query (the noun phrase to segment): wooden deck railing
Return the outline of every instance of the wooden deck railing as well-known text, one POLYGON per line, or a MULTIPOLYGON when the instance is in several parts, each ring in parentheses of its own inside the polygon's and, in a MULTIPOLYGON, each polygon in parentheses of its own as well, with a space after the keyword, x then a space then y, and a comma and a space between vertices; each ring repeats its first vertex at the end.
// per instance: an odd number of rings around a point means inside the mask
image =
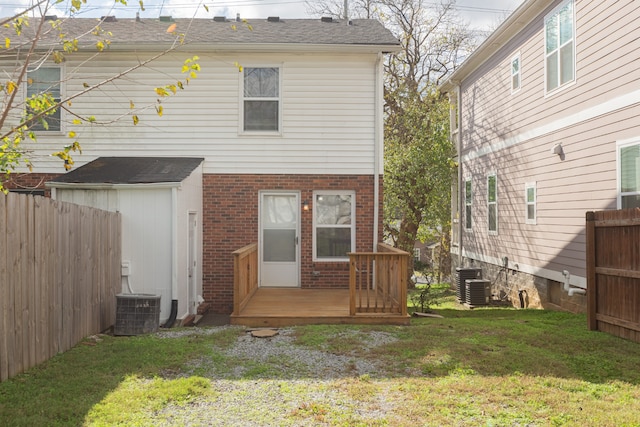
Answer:
POLYGON ((378 244, 378 252, 364 253, 350 253, 350 315, 365 313, 393 314, 407 316, 407 274, 409 253, 397 249, 385 244, 378 244))
POLYGON ((234 262, 234 292, 233 296, 234 302, 234 314, 239 314, 246 304, 251 298, 258 288, 258 273, 257 244, 253 243, 233 252, 234 262))

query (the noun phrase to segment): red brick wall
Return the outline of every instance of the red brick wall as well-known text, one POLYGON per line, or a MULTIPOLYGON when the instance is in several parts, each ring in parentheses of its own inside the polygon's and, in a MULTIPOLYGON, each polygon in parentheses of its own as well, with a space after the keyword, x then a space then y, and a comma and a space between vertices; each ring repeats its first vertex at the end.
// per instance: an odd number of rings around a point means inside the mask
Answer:
MULTIPOLYGON (((356 251, 371 251, 373 243, 374 176, 282 175, 230 175, 204 174, 203 179, 203 230, 204 234, 203 251, 203 296, 215 313, 231 313, 233 305, 233 261, 232 252, 244 246, 258 241, 258 208, 259 190, 283 190, 300 191, 301 201, 309 201, 311 210, 305 211, 301 208, 301 284, 303 288, 348 287, 348 262, 313 262, 312 246, 313 190, 355 190, 356 202, 356 251)), ((380 218, 379 241, 382 235, 382 218, 380 218)), ((382 196, 380 202, 380 217, 382 217, 382 196)))
MULTIPOLYGON (((27 173, 14 173, 10 175, 8 180, 2 182, 3 186, 8 189, 31 190, 45 190, 45 193, 48 197, 50 193, 50 189, 45 189, 44 184, 49 181, 57 177, 62 174, 27 173)), ((6 177, 0 176, 0 179, 6 177)))

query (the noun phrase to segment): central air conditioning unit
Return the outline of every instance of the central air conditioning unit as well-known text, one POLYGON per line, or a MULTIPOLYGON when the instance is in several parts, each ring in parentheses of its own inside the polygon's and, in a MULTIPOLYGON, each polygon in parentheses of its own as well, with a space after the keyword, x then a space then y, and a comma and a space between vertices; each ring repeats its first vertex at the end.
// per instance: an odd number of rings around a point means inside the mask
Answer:
POLYGON ((466 304, 471 307, 480 306, 485 306, 490 303, 491 293, 491 284, 489 280, 475 279, 466 280, 465 286, 466 290, 466 304))
POLYGON ((464 268, 460 267, 456 269, 456 276, 457 298, 460 303, 466 303, 466 280, 479 279, 482 277, 482 272, 481 268, 475 268, 468 267, 464 268))

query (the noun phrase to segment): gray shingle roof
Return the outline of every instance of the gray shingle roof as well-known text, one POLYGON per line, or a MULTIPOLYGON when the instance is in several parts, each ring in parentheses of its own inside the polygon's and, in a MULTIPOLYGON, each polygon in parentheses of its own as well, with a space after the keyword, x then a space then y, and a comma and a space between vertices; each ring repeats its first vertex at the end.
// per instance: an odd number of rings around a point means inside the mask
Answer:
POLYGON ((55 187, 55 183, 102 184, 137 184, 150 183, 181 182, 191 174, 204 160, 203 158, 169 157, 101 157, 95 160, 56 178, 48 184, 55 187))
MULTIPOLYGON (((377 20, 361 19, 352 20, 350 24, 335 20, 328 22, 318 19, 282 19, 275 21, 264 19, 239 22, 226 20, 222 22, 212 19, 176 19, 169 22, 153 19, 117 19, 113 22, 102 22, 98 19, 84 18, 72 18, 62 20, 63 31, 70 36, 83 34, 82 43, 92 47, 98 37, 89 33, 98 23, 103 31, 111 33, 98 36, 102 38, 109 38, 113 47, 119 44, 153 45, 174 43, 177 34, 184 34, 186 43, 221 45, 238 44, 284 44, 307 45, 357 45, 389 47, 393 50, 400 42, 377 20), (176 23, 175 33, 168 33, 167 28, 176 23)), ((33 31, 37 26, 34 21, 24 32, 24 37, 29 38, 29 32, 33 31)), ((45 38, 49 43, 58 41, 56 32, 51 32, 50 37, 45 38)), ((0 30, 0 35, 4 36, 8 30, 0 30)), ((14 33, 11 38, 17 39, 14 33)))

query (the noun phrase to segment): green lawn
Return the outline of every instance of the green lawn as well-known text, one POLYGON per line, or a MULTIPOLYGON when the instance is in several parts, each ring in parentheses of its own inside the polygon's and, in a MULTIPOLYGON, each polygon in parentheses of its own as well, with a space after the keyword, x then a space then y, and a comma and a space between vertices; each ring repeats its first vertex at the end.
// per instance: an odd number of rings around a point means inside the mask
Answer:
POLYGON ((242 328, 192 329, 194 333, 176 339, 153 335, 136 337, 105 337, 90 339, 46 363, 0 385, 0 426, 113 425, 186 425, 185 418, 194 420, 190 425, 322 425, 435 426, 448 425, 517 426, 640 426, 640 344, 587 330, 585 316, 559 312, 497 308, 464 310, 449 298, 431 308, 445 318, 414 318, 408 327, 305 326, 289 331, 295 349, 345 362, 345 369, 324 378, 311 373, 310 366, 276 356, 257 361, 250 357, 226 352, 247 334, 242 328), (376 363, 375 371, 362 375, 355 368, 359 362, 376 363), (384 337, 379 345, 372 346, 373 336, 384 337))

